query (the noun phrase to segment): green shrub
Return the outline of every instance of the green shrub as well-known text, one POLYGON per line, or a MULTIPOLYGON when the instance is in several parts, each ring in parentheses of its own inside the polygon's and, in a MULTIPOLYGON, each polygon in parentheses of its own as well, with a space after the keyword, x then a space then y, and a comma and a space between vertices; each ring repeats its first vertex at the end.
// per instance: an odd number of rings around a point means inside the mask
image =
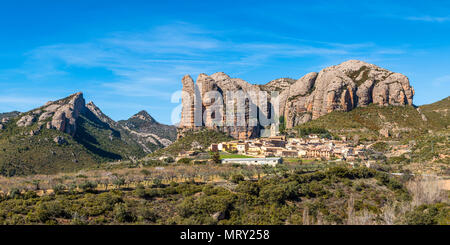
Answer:
POLYGON ((450 225, 450 217, 449 204, 439 203, 438 204, 426 205, 422 205, 409 212, 405 216, 406 224, 411 225, 450 225))
POLYGON ((36 192, 34 191, 28 191, 23 195, 23 199, 27 200, 30 199, 34 198, 38 198, 38 196, 36 192))
POLYGON ((125 185, 125 179, 123 177, 120 177, 116 178, 113 182, 113 184, 119 188, 124 185, 125 185))
POLYGON ((191 163, 191 159, 189 158, 182 158, 178 160, 177 163, 184 164, 190 164, 191 163))
POLYGON ((146 196, 146 191, 144 186, 140 184, 139 184, 134 191, 135 195, 141 198, 145 198, 146 196))
POLYGON ((50 202, 42 203, 37 207, 36 211, 36 215, 39 220, 44 223, 45 223, 56 218, 70 218, 70 215, 64 210, 63 206, 60 202, 54 201, 50 202))
POLYGON ((298 187, 295 184, 291 183, 282 183, 284 184, 278 183, 280 184, 271 184, 265 185, 260 189, 259 196, 260 201, 264 203, 265 202, 277 203, 282 204, 287 200, 289 199, 293 199, 297 198, 299 194, 297 190, 298 187))
POLYGON ((143 206, 145 207, 140 207, 137 212, 138 215, 138 219, 151 222, 156 222, 156 220, 160 217, 152 208, 143 206))
POLYGON ((16 188, 14 188, 10 190, 9 194, 10 198, 16 199, 21 197, 22 195, 20 190, 16 188))
POLYGON ((118 203, 116 204, 115 204, 113 212, 114 218, 117 222, 122 223, 128 223, 133 222, 137 219, 129 209, 127 205, 122 203, 118 203))
POLYGON ((153 185, 156 187, 163 187, 162 180, 159 178, 154 178, 153 181, 153 185))
POLYGON ((372 149, 376 151, 384 153, 388 151, 389 149, 389 145, 387 143, 383 142, 378 142, 374 144, 371 146, 371 150, 372 149))
POLYGON ((231 176, 231 182, 238 184, 240 182, 245 180, 245 177, 241 174, 235 174, 231 176))
POLYGON ((140 172, 146 176, 152 175, 151 174, 151 172, 150 171, 146 169, 142 169, 140 172))
POLYGON ((258 184, 253 182, 247 181, 240 181, 236 189, 238 192, 250 195, 257 196, 259 195, 259 188, 258 184))
POLYGON ((64 194, 66 189, 68 188, 66 186, 61 184, 56 184, 58 185, 53 186, 53 188, 52 188, 55 194, 64 194))
POLYGON ((175 162, 174 158, 169 156, 170 157, 165 158, 164 161, 166 163, 171 163, 175 162))
POLYGON ((80 183, 78 186, 79 188, 85 192, 95 192, 95 188, 97 187, 97 184, 91 181, 87 181, 80 183))

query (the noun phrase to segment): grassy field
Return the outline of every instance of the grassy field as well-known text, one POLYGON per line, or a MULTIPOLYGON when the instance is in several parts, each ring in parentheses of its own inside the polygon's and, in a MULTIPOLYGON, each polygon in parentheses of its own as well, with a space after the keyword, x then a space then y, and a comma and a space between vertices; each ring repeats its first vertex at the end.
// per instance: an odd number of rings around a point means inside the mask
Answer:
POLYGON ((255 157, 243 155, 237 154, 224 153, 220 153, 220 155, 221 159, 228 158, 253 158, 255 157))
POLYGON ((295 163, 308 164, 316 161, 313 159, 294 158, 283 158, 283 162, 286 163, 295 163))

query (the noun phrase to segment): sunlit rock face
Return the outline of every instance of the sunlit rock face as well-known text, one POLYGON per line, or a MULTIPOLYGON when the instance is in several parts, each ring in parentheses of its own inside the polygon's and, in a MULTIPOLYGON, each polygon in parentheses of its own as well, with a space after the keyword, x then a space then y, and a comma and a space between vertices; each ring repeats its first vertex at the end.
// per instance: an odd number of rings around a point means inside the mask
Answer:
POLYGON ((270 118, 273 110, 277 112, 278 117, 283 117, 287 128, 291 128, 334 111, 349 111, 360 106, 366 106, 373 103, 381 106, 394 105, 399 106, 413 104, 414 89, 410 86, 409 79, 402 74, 393 72, 365 62, 356 60, 350 60, 341 64, 323 69, 319 73, 315 72, 309 73, 297 80, 286 78, 276 79, 264 85, 253 85, 241 79, 231 78, 226 74, 221 72, 210 75, 200 74, 196 82, 187 74, 182 80, 183 88, 182 111, 181 121, 178 128, 180 138, 186 130, 198 130, 204 128, 214 129, 225 132, 236 138, 248 138, 259 137, 262 129, 268 127, 260 125, 262 118, 270 118), (229 123, 225 125, 218 125, 213 122, 219 115, 225 122, 231 118, 236 121, 236 117, 244 118, 244 123, 229 123), (226 96, 235 91, 239 91, 257 96, 249 96, 244 99, 240 96, 234 96, 231 100, 226 96), (261 92, 271 93, 276 92, 278 96, 276 104, 270 96, 261 96, 261 92), (207 113, 218 107, 221 107, 222 114, 212 116, 207 113), (234 101, 234 106, 239 105, 237 110, 230 110, 230 101, 234 101), (254 105, 258 112, 256 118, 251 109, 254 105), (208 98, 218 94, 217 98, 208 98), (221 101, 217 105, 217 99, 221 101))

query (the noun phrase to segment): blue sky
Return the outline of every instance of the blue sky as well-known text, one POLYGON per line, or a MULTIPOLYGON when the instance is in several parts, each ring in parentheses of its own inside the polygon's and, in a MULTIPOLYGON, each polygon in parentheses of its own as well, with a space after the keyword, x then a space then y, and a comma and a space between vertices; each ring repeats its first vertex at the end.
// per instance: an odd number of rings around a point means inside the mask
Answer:
POLYGON ((125 119, 139 111, 145 109, 160 122, 170 123, 172 110, 179 104, 171 102, 171 94, 181 89, 181 77, 190 73, 195 79, 199 73, 211 73, 222 71, 233 77, 238 77, 253 83, 261 84, 280 77, 299 78, 309 72, 314 71, 352 59, 359 59, 407 75, 417 92, 413 102, 417 105, 431 103, 450 95, 450 2, 436 1, 212 1, 44 1, 18 1, 1 2, 0 14, 0 112, 16 110, 27 111, 48 101, 64 97, 75 92, 83 91, 87 101, 92 100, 107 114, 116 120, 125 119))

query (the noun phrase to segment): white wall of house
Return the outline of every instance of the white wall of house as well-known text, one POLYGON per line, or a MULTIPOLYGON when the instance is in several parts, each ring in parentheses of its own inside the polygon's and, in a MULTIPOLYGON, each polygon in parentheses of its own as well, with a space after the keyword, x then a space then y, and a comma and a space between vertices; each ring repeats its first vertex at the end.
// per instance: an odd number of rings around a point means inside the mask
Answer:
POLYGON ((282 162, 281 158, 238 158, 234 159, 222 159, 222 163, 233 163, 237 164, 254 165, 267 165, 274 166, 278 164, 282 163, 282 162))

